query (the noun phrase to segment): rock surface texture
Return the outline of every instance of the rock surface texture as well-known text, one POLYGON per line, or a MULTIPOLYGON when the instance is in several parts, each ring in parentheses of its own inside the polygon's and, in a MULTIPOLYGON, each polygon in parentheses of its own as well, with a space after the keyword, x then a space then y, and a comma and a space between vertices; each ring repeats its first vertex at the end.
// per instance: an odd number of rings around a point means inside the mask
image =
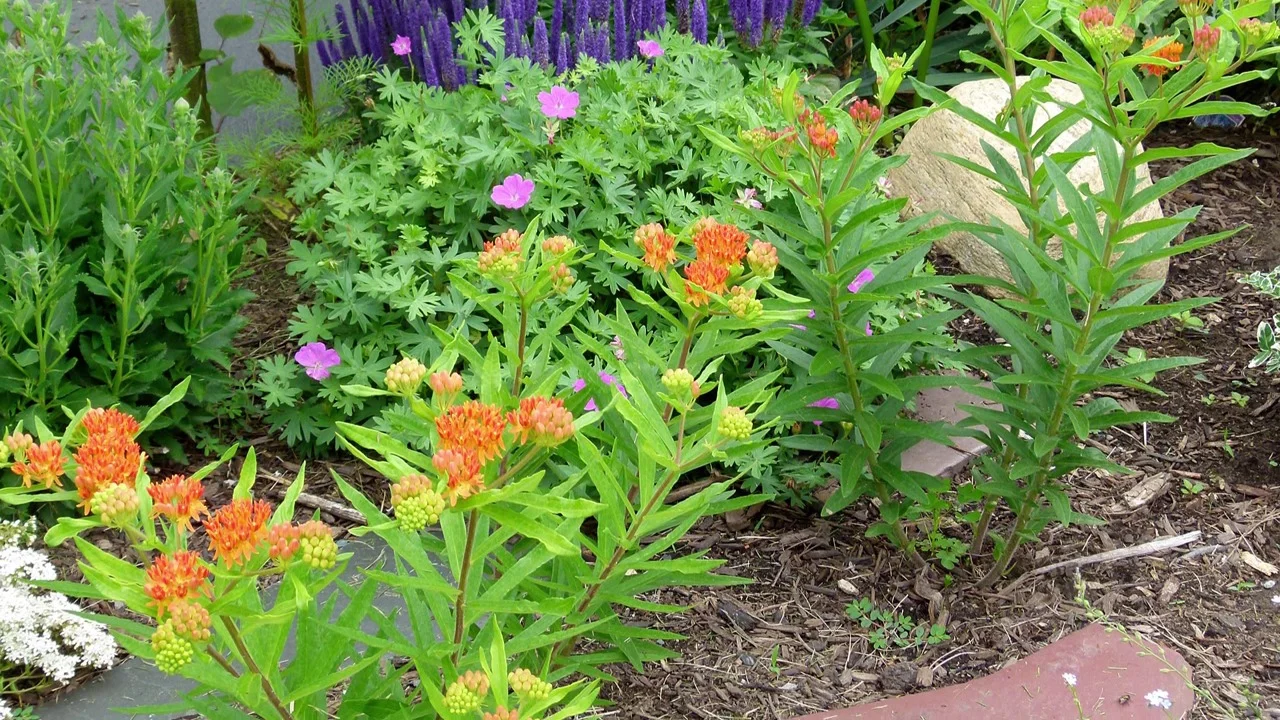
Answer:
POLYGON ((986 677, 955 686, 863 704, 853 708, 816 713, 797 720, 1073 720, 1080 717, 1110 720, 1181 720, 1189 715, 1196 696, 1184 679, 1190 677, 1190 668, 1179 654, 1150 641, 1134 642, 1099 625, 1090 625, 986 677))
MULTIPOLYGON (((982 146, 984 141, 996 149, 1013 167, 1021 167, 1013 147, 950 111, 946 110, 935 112, 916 123, 905 136, 897 152, 909 156, 907 162, 889 172, 890 194, 910 199, 909 213, 934 212, 964 222, 988 223, 993 218, 1023 233, 1026 229, 1014 207, 996 192, 993 182, 941 156, 951 154, 990 168, 982 146)), ((1001 255, 981 239, 967 232, 954 232, 936 242, 938 247, 956 260, 965 272, 1012 279, 1001 255)), ((948 92, 957 102, 992 120, 1005 108, 1009 98, 1008 86, 998 78, 964 82, 948 92)), ((1039 127, 1058 115, 1064 105, 1074 105, 1084 100, 1080 89, 1071 83, 1054 78, 1046 90, 1058 103, 1042 105, 1035 114, 1032 127, 1039 127)), ((1086 185, 1096 193, 1104 188, 1097 158, 1088 156, 1075 164, 1068 176, 1076 187, 1086 185)), ((1064 131, 1050 147, 1051 154, 1064 151, 1090 131, 1089 123, 1083 119, 1064 131)), ((1138 272, 1138 279, 1166 279, 1168 258, 1152 262, 1138 272)), ((1132 224, 1162 217, 1158 201, 1151 201, 1126 222, 1132 224)), ((1152 184, 1145 164, 1137 170, 1137 191, 1152 184)), ((1050 255, 1061 258, 1061 242, 1055 237, 1047 244, 1050 255)))

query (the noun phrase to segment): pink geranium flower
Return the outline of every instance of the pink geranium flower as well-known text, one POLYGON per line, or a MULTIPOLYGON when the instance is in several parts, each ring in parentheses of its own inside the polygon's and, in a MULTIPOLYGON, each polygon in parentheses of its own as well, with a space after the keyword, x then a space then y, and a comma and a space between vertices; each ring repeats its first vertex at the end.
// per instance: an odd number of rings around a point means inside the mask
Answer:
POLYGON ((651 40, 639 40, 636 44, 641 56, 650 59, 663 56, 665 51, 657 41, 651 40))
POLYGON ((339 365, 341 361, 337 351, 328 347, 322 342, 312 342, 301 347, 295 355, 294 360, 304 367, 308 376, 315 380, 326 380, 330 375, 330 368, 339 365))
POLYGON ((505 178, 502 183, 493 187, 491 193, 491 199, 497 205, 510 209, 520 209, 528 203, 535 188, 534 182, 518 174, 514 174, 505 178))
POLYGON ((398 56, 406 56, 410 54, 412 49, 412 44, 409 37, 397 35, 395 40, 390 44, 394 54, 398 56))
POLYGON ((541 112, 547 117, 557 119, 566 119, 574 117, 579 103, 579 96, 577 92, 570 91, 563 87, 556 85, 549 91, 540 92, 536 97, 541 104, 541 112))
POLYGON ((854 293, 858 292, 875 278, 875 274, 869 268, 862 270, 848 286, 849 292, 854 293))
MULTIPOLYGON (((827 397, 809 404, 809 407, 828 409, 839 409, 840 405, 838 399, 834 397, 827 397)), ((822 425, 822 420, 814 420, 813 423, 816 427, 822 425)))

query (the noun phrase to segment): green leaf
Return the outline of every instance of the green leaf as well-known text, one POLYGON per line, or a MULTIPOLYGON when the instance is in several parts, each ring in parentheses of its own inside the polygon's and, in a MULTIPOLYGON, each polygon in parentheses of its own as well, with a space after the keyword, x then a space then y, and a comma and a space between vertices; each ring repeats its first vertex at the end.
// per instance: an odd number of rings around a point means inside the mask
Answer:
POLYGON ((241 466, 238 481, 233 491, 233 499, 248 499, 252 497, 253 487, 257 477, 257 467, 256 450, 251 446, 241 466))
POLYGON ((214 29, 224 40, 234 38, 249 32, 254 26, 254 19, 251 15, 243 14, 224 14, 214 19, 214 29))
POLYGON ((187 377, 153 405, 140 424, 140 432, 145 430, 160 417, 165 410, 184 399, 190 385, 191 377, 187 377))
POLYGON ((482 512, 506 528, 541 543, 554 554, 562 556, 580 555, 580 550, 554 529, 540 523, 537 518, 517 512, 501 505, 492 505, 483 507, 482 512))

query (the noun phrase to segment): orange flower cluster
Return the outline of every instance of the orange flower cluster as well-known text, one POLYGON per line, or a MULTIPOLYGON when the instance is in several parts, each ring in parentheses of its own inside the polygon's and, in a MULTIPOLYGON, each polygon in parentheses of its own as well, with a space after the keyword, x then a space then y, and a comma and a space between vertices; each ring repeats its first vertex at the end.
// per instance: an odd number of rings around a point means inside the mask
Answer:
POLYGON ((192 529, 192 522, 209 513, 203 499, 204 487, 200 480, 180 475, 172 475, 159 484, 148 487, 148 492, 153 502, 152 517, 166 517, 177 527, 189 533, 192 529))
POLYGON ((29 436, 25 436, 26 442, 16 441, 12 444, 25 449, 25 461, 14 462, 11 469, 13 473, 21 477, 24 488, 30 487, 37 482, 41 483, 48 489, 55 487, 61 488, 65 462, 61 445, 57 440, 51 440, 37 445, 32 443, 29 436))
POLYGON ((440 438, 442 449, 474 451, 481 463, 485 463, 497 456, 505 449, 503 436, 507 422, 501 408, 476 401, 468 401, 459 405, 451 407, 436 420, 436 428, 440 438))
POLYGON ((675 246, 678 239, 658 223, 650 223, 639 227, 635 232, 634 237, 635 242, 644 250, 644 263, 657 272, 663 272, 666 267, 674 263, 676 259, 675 246))
POLYGON ((733 225, 720 223, 711 218, 702 218, 695 226, 693 241, 697 258, 721 265, 731 270, 740 269, 742 259, 747 254, 750 235, 733 225))
POLYGON ((229 567, 236 567, 251 559, 260 544, 267 536, 266 524, 271 514, 271 507, 264 501, 242 498, 233 500, 217 510, 209 520, 204 523, 205 530, 218 561, 229 567))
POLYGON ((209 595, 209 588, 208 584, 209 570, 203 566, 197 553, 183 550, 169 555, 160 555, 147 570, 144 585, 144 591, 151 599, 156 611, 157 618, 162 618, 174 602, 209 595))
POLYGON ((698 259, 685 267, 686 283, 686 295, 689 303, 696 307, 707 305, 709 301, 707 291, 719 295, 725 292, 730 268, 704 259, 698 259))
POLYGON ((92 497, 100 490, 111 485, 124 485, 133 487, 145 456, 134 439, 140 428, 138 421, 117 409, 97 409, 90 410, 81 421, 87 432, 87 441, 76 451, 77 472, 75 482, 81 502, 86 514, 90 513, 92 497))
POLYGON ((451 506, 457 504, 458 500, 467 498, 484 490, 483 464, 474 449, 455 449, 445 448, 437 452, 432 459, 434 467, 446 476, 447 480, 444 496, 449 500, 451 506))
POLYGON ((518 409, 510 412, 507 420, 514 430, 519 443, 530 442, 543 447, 553 447, 562 443, 572 436, 574 430, 572 413, 566 409, 561 399, 537 396, 523 399, 518 409))
POLYGON ((818 155, 834 158, 839 136, 838 131, 834 128, 827 126, 825 118, 819 113, 810 109, 803 112, 800 116, 799 120, 807 135, 811 146, 818 155))
POLYGON ((479 269, 482 273, 509 276, 513 275, 519 271, 520 267, 523 235, 518 231, 513 229, 508 229, 498 236, 495 240, 484 243, 483 249, 478 258, 479 269))
MULTIPOLYGON (((1166 44, 1150 53, 1155 57, 1174 63, 1180 62, 1184 47, 1182 43, 1174 41, 1166 44)), ((1140 64, 1139 67, 1150 76, 1163 77, 1170 71, 1170 67, 1152 64, 1140 64)), ((1143 44, 1144 50, 1150 48, 1170 38, 1166 36, 1159 36, 1148 40, 1143 44)))

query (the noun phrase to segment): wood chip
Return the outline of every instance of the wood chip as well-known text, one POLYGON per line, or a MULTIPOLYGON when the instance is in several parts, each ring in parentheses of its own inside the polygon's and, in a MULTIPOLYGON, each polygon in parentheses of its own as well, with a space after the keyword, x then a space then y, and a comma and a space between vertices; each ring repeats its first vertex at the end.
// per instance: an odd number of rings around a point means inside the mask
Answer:
POLYGON ((1180 586, 1180 581, 1175 577, 1170 577, 1165 582, 1159 594, 1159 603, 1167 605, 1177 592, 1180 586))
POLYGON ((1169 473, 1162 472, 1149 475, 1122 495, 1122 502, 1114 505, 1112 512, 1132 511, 1144 506, 1167 493, 1172 484, 1172 477, 1169 473))
POLYGON ((843 592, 854 597, 858 594, 857 589, 851 581, 843 578, 837 581, 837 587, 843 592))
POLYGON ((1240 553, 1239 557, 1242 562, 1257 571, 1267 576, 1275 575, 1280 569, 1275 565, 1262 560, 1250 552, 1245 551, 1240 553))

